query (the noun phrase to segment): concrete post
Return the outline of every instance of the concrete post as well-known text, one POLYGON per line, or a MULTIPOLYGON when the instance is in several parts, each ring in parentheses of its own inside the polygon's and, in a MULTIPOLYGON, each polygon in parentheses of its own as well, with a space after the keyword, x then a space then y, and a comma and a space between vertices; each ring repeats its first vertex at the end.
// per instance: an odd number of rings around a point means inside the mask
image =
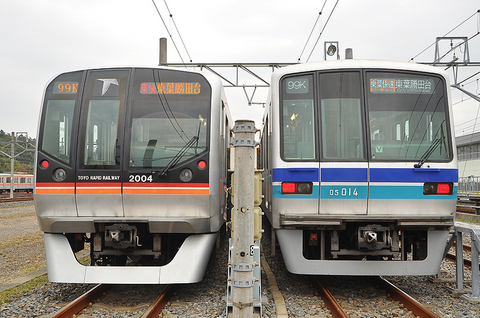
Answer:
POLYGON ((234 195, 233 250, 232 279, 233 317, 236 318, 253 317, 253 311, 254 263, 254 162, 255 155, 254 153, 255 141, 255 125, 253 121, 245 120, 236 120, 234 131, 235 135, 234 144, 235 166, 234 189, 234 195))
POLYGON ((14 160, 15 154, 15 134, 16 133, 12 132, 11 139, 11 175, 10 194, 10 198, 13 198, 14 188, 14 164, 15 158, 14 160))

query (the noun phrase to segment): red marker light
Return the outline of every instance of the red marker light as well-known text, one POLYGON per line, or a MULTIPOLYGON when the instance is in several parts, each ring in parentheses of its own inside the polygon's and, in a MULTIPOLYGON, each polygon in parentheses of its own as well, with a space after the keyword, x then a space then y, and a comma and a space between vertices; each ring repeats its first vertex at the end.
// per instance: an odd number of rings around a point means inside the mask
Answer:
POLYGON ((295 193, 296 191, 296 183, 292 182, 283 182, 282 185, 282 193, 295 193))
POLYGON ((450 184, 446 183, 439 183, 437 186, 437 194, 450 194, 451 192, 451 188, 450 184))
POLYGON ((199 161, 197 165, 200 170, 202 170, 206 168, 207 164, 205 161, 201 160, 202 161, 199 161))
POLYGON ((46 160, 44 160, 40 162, 40 167, 44 169, 47 169, 49 166, 49 162, 46 160))

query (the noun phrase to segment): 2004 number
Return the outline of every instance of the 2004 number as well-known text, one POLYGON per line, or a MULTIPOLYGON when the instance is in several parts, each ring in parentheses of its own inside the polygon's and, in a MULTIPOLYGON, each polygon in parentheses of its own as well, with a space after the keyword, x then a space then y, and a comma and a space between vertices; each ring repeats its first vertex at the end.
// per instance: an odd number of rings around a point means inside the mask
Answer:
POLYGON ((136 174, 138 175, 129 175, 129 182, 153 182, 153 176, 151 175, 142 175, 136 174))

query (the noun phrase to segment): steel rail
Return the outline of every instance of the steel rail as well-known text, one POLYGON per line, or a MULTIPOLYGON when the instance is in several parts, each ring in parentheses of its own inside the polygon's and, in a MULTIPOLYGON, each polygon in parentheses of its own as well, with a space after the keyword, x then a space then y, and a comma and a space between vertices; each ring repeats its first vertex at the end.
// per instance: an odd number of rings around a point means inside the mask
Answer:
MULTIPOLYGON (((454 254, 448 253, 445 255, 445 259, 449 260, 450 261, 456 262, 456 257, 454 254)), ((465 259, 464 257, 463 261, 465 266, 472 268, 472 263, 470 259, 465 259)), ((471 253, 471 246, 465 245, 463 245, 463 250, 471 253)), ((452 247, 455 247, 455 243, 453 243, 452 247)), ((480 264, 479 266, 479 271, 480 269, 480 264)))
POLYGON ((103 284, 99 284, 70 303, 65 306, 50 318, 69 318, 77 314, 87 307, 91 303, 96 299, 98 299, 103 293, 103 292, 107 291, 111 286, 103 284))
POLYGON ((3 195, 0 195, 0 203, 14 202, 25 201, 33 201, 33 194, 18 194, 13 197, 14 198, 7 197, 3 195))
POLYGON ((440 318, 436 314, 419 302, 392 284, 382 277, 378 277, 378 281, 382 288, 384 288, 390 296, 394 298, 401 303, 413 313, 418 317, 423 318, 440 318))
POLYGON ((159 316, 166 304, 170 298, 173 292, 173 285, 168 285, 152 304, 150 306, 146 311, 141 317, 142 318, 155 318, 159 316))
POLYGON ((334 318, 345 318, 349 317, 341 307, 340 305, 334 297, 330 292, 317 277, 314 277, 314 281, 316 282, 321 297, 323 301, 324 302, 334 318))

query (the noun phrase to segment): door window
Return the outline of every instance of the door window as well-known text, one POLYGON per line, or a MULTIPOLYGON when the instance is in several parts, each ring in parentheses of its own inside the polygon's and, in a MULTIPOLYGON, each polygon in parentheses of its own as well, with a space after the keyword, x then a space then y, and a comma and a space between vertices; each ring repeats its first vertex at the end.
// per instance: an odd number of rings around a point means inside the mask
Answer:
POLYGON ((364 159, 363 125, 362 120, 360 74, 357 72, 337 72, 335 73, 324 73, 319 76, 319 84, 321 116, 322 158, 326 160, 353 160, 364 159))

